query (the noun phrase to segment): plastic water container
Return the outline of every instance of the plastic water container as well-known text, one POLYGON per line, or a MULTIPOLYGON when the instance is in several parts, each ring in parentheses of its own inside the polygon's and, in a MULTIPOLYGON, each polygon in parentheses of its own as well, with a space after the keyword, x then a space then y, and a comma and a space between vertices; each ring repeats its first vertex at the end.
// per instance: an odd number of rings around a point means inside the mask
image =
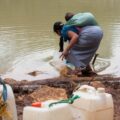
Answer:
MULTIPOLYGON (((7 104, 7 111, 10 115, 10 118, 4 118, 4 117, 3 115, 2 120, 17 120, 17 114, 15 100, 14 95, 12 89, 9 85, 6 85, 7 89, 7 102, 6 100, 7 104)), ((3 90, 3 86, 1 85, 0 85, 0 90, 1 94, 3 90)), ((9 117, 9 116, 8 115, 8 117, 9 117)))
POLYGON ((27 106, 29 107, 24 107, 23 116, 23 120, 73 120, 73 118, 70 108, 69 104, 65 104, 65 103, 53 105, 52 107, 48 107, 48 104, 51 102, 46 101, 41 108, 35 107, 31 107, 27 106))
POLYGON ((97 90, 93 87, 85 85, 86 86, 80 86, 82 87, 78 90, 74 92, 74 95, 79 95, 80 97, 80 98, 75 100, 73 104, 71 105, 72 111, 74 118, 74 120, 113 120, 113 100, 111 94, 105 93, 105 89, 103 88, 98 88, 97 90))

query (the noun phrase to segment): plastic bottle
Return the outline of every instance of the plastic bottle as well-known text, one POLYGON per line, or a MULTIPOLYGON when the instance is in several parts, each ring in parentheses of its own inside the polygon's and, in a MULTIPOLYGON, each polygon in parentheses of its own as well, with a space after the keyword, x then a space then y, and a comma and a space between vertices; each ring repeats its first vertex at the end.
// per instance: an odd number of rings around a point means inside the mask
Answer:
POLYGON ((84 86, 83 88, 83 85, 80 89, 74 92, 74 95, 79 95, 80 97, 80 98, 75 100, 73 104, 71 105, 71 109, 75 120, 113 120, 113 100, 111 94, 105 93, 105 89, 103 88, 98 88, 97 90, 94 88, 90 86, 84 86))
POLYGON ((23 116, 23 120, 73 120, 73 118, 70 108, 69 104, 64 103, 60 104, 53 105, 52 107, 49 107, 49 104, 52 102, 47 101, 42 103, 43 106, 39 108, 37 107, 28 107, 30 106, 24 107, 23 116))
MULTIPOLYGON (((6 85, 7 89, 7 99, 6 104, 7 102, 7 109, 8 115, 9 116, 5 117, 3 115, 2 120, 17 120, 17 114, 15 100, 14 95, 12 89, 9 85, 6 85)), ((0 85, 0 90, 1 94, 3 91, 3 87, 4 86, 0 85)))

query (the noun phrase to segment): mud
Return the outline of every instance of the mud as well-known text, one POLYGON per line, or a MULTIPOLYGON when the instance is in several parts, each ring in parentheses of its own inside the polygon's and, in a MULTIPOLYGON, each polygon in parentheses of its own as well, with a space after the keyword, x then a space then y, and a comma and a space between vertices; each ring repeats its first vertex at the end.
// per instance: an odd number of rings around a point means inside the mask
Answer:
POLYGON ((17 106, 18 120, 22 120, 23 110, 24 107, 27 106, 31 106, 32 103, 36 101, 43 101, 53 99, 65 99, 70 96, 75 89, 77 89, 78 85, 80 85, 87 84, 95 87, 96 88, 100 87, 104 87, 107 93, 113 94, 112 95, 114 103, 114 120, 120 120, 120 82, 120 78, 116 78, 109 76, 105 75, 107 76, 91 77, 85 77, 73 78, 61 77, 52 79, 42 80, 39 81, 39 80, 32 82, 30 82, 26 80, 17 82, 16 80, 9 79, 5 79, 5 81, 6 83, 11 85, 13 89, 15 96, 16 104, 17 106))

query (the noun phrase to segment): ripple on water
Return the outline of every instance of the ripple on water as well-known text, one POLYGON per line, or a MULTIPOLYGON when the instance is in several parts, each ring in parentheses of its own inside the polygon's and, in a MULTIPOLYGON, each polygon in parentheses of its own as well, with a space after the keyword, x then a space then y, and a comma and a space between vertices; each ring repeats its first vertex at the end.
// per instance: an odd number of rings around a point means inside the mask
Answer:
POLYGON ((103 71, 111 65, 110 61, 106 59, 101 58, 97 58, 95 63, 94 68, 96 72, 100 72, 103 71))
POLYGON ((19 64, 23 63, 23 61, 29 61, 30 59, 35 60, 39 58, 39 59, 43 58, 47 56, 48 57, 50 56, 53 50, 54 48, 55 50, 55 43, 53 38, 51 37, 50 37, 52 32, 48 31, 50 30, 43 29, 42 30, 40 26, 30 26, 32 27, 26 26, 13 26, 9 27, 0 27, 0 64, 0 73, 4 73, 8 71, 8 69, 13 68, 14 68, 19 64), (49 50, 49 54, 48 52, 49 50))

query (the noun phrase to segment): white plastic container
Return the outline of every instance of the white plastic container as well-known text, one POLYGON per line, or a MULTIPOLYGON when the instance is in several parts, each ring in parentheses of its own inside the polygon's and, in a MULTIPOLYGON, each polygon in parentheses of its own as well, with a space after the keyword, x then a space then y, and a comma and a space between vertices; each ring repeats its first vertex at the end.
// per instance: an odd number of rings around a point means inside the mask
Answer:
MULTIPOLYGON (((15 100, 14 95, 12 89, 9 85, 6 85, 7 89, 7 102, 6 100, 7 104, 7 110, 11 117, 9 118, 4 118, 4 117, 3 115, 2 120, 17 120, 17 114, 15 100)), ((0 85, 0 90, 1 94, 3 90, 3 86, 1 85, 0 85)))
POLYGON ((83 86, 78 90, 75 92, 74 91, 74 95, 79 95, 80 97, 80 98, 75 100, 73 104, 71 106, 74 118, 74 120, 113 120, 113 103, 112 96, 110 94, 106 93, 105 92, 104 88, 98 88, 97 90, 93 87, 85 85, 86 86, 83 86))
POLYGON ((48 105, 49 101, 47 104, 47 100, 43 107, 39 108, 33 107, 25 107, 23 113, 23 120, 73 120, 73 118, 70 108, 69 104, 62 103, 62 104, 53 105, 53 106, 49 108, 48 105))

